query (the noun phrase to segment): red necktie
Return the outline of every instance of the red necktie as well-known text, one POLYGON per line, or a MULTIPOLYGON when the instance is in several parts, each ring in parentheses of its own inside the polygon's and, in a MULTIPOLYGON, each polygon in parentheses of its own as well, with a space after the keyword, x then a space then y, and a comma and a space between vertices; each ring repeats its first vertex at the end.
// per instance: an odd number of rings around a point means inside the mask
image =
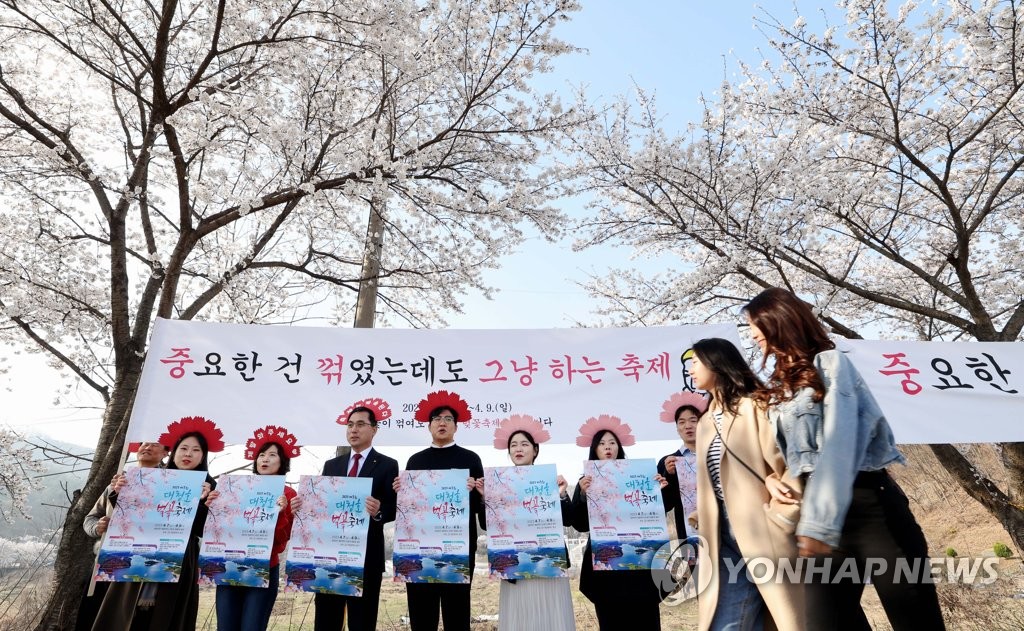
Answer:
POLYGON ((361 454, 356 453, 358 454, 354 454, 352 464, 347 477, 356 477, 358 472, 359 459, 361 458, 361 454))

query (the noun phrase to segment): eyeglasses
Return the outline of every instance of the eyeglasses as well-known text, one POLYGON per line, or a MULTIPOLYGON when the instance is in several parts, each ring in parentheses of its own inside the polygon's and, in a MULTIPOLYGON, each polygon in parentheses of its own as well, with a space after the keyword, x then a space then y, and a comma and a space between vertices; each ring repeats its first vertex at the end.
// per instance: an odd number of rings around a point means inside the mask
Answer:
POLYGON ((431 421, 440 421, 446 423, 455 423, 455 417, 449 415, 440 416, 435 416, 431 417, 431 421))
POLYGON ((349 423, 348 426, 352 428, 360 429, 374 426, 370 423, 362 421, 357 421, 359 422, 349 423))

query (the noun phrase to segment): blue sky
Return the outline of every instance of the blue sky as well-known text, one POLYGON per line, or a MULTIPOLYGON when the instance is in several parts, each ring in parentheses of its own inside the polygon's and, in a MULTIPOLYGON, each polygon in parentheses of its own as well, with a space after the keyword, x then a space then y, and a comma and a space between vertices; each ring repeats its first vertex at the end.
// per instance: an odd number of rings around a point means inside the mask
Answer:
MULTIPOLYGON (((710 3, 691 0, 628 3, 600 0, 587 3, 571 22, 559 26, 560 38, 589 52, 560 58, 554 71, 537 85, 571 97, 572 87, 583 85, 591 102, 607 101, 617 95, 634 93, 636 86, 655 94, 667 131, 681 131, 689 121, 700 118, 699 96, 712 96, 726 76, 733 81, 738 59, 757 65, 765 38, 753 28, 754 4, 745 2, 710 3)), ((501 289, 492 302, 474 294, 465 299, 465 313, 449 317, 452 328, 545 328, 568 327, 594 320, 591 313, 597 303, 577 284, 612 267, 635 265, 655 270, 671 264, 671 259, 631 262, 628 249, 607 247, 581 252, 571 251, 571 234, 563 241, 552 245, 534 234, 514 256, 504 258, 501 268, 485 274, 487 284, 501 289)), ((565 199, 559 205, 569 216, 583 214, 583 200, 565 199)), ((778 17, 786 22, 792 5, 779 4, 778 17)))
MULTIPOLYGON (((764 37, 752 27, 755 5, 744 1, 713 3, 692 0, 619 2, 611 0, 584 2, 584 9, 558 28, 561 38, 589 52, 561 58, 553 73, 543 79, 543 87, 570 95, 574 86, 584 85, 592 102, 632 91, 635 84, 655 93, 668 130, 678 130, 700 115, 699 95, 712 95, 728 72, 731 79, 738 58, 755 64, 760 59, 759 46, 764 46, 764 37)), ((629 250, 608 248, 580 253, 572 252, 568 241, 553 245, 533 236, 515 254, 502 261, 502 268, 486 273, 486 282, 500 290, 492 302, 474 294, 465 298, 466 313, 449 317, 452 328, 555 328, 591 321, 594 303, 577 284, 589 274, 600 274, 609 267, 630 265, 629 250)), ((38 357, 19 358, 19 370, 2 375, 0 394, 0 423, 31 429, 85 445, 93 445, 98 432, 101 410, 54 408, 51 403, 57 390, 57 375, 38 357)), ((582 212, 581 200, 563 200, 562 209, 571 216, 582 212)), ((660 455, 667 451, 664 445, 651 446, 651 454, 631 451, 631 457, 660 455)), ((778 3, 777 16, 791 22, 791 5, 778 3)), ((553 448, 542 455, 541 461, 550 462, 561 459, 553 448)), ((572 449, 564 457, 575 460, 578 454, 572 449)), ((502 461, 484 462, 489 465, 506 464, 502 461)), ((647 264, 663 266, 666 260, 647 264)))

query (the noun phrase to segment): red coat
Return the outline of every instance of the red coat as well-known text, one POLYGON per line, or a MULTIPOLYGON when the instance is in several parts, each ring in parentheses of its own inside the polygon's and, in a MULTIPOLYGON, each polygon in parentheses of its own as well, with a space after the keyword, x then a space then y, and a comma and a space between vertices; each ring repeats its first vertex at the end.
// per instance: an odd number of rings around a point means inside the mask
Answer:
POLYGON ((284 551, 287 546, 290 536, 293 519, 293 513, 290 506, 291 499, 297 496, 297 492, 287 485, 284 488, 284 495, 286 499, 285 507, 279 512, 279 516, 276 524, 270 563, 271 568, 276 567, 279 562, 279 556, 284 551))

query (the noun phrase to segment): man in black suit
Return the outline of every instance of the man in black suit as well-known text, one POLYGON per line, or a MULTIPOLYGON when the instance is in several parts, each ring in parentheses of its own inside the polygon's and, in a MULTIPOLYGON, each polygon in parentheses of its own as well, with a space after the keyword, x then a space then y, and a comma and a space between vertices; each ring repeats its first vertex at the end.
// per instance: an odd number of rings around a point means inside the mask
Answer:
POLYGON ((361 597, 321 594, 315 594, 315 631, 340 631, 347 615, 347 627, 349 631, 375 631, 384 563, 384 524, 394 520, 396 511, 396 494, 392 485, 399 472, 397 461, 376 451, 372 446, 378 422, 391 414, 387 404, 378 399, 357 402, 337 423, 346 425, 346 436, 351 449, 351 454, 329 460, 324 464, 323 475, 373 478, 371 496, 367 498, 366 507, 370 520, 364 571, 364 590, 361 597))

